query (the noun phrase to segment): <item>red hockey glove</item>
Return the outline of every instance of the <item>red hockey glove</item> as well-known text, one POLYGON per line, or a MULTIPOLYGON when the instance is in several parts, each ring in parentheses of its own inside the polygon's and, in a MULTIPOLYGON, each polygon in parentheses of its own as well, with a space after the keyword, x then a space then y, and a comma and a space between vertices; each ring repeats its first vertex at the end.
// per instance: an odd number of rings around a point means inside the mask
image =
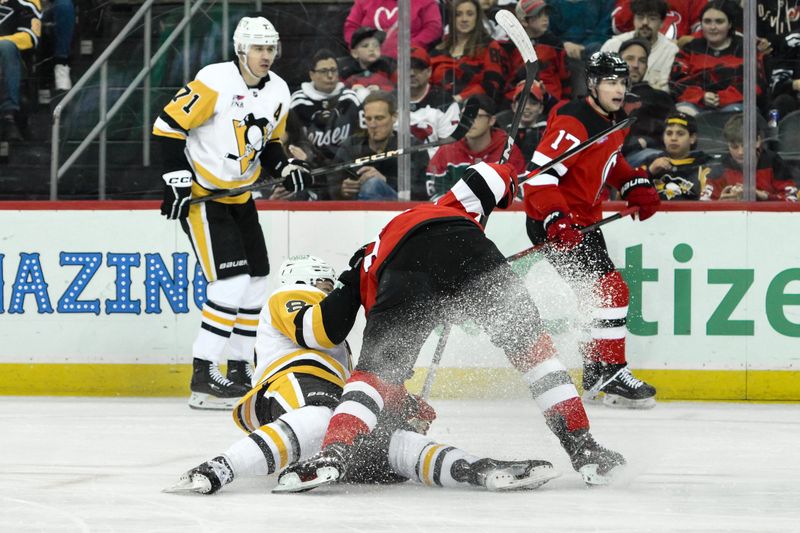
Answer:
POLYGON ((417 395, 409 394, 406 399, 403 406, 403 415, 407 424, 409 424, 417 433, 426 434, 436 417, 436 411, 424 399, 417 395))
POLYGON ((629 207, 634 206, 639 207, 638 216, 639 220, 643 221, 654 215, 659 209, 661 202, 659 195, 652 183, 648 178, 642 176, 638 176, 633 179, 623 184, 620 190, 622 198, 627 201, 629 207))
POLYGON ((544 222, 544 224, 548 240, 554 248, 563 251, 569 250, 580 244, 583 239, 583 235, 573 223, 570 215, 557 211, 547 216, 544 222))

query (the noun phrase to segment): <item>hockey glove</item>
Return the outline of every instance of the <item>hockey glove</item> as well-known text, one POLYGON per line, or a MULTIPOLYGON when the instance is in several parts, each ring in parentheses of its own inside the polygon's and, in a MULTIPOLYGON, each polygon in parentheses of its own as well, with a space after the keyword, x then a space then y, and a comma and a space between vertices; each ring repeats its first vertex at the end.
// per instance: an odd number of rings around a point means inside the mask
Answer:
POLYGON ((343 285, 347 285, 359 289, 360 287, 360 273, 361 267, 366 251, 367 245, 364 245, 356 251, 349 261, 350 268, 341 273, 338 279, 343 285))
POLYGON ((165 183, 164 194, 163 200, 161 206, 161 214, 165 216, 170 220, 183 219, 187 217, 189 211, 191 196, 191 189, 193 178, 193 173, 189 170, 178 170, 165 173, 161 176, 165 183))
POLYGON ((547 216, 544 223, 548 241, 549 241, 553 247, 561 251, 566 251, 571 249, 580 244, 583 239, 583 235, 573 223, 570 215, 557 211, 547 216))
POLYGON ((275 169, 280 172, 280 177, 283 178, 282 186, 289 192, 298 192, 303 190, 314 183, 314 179, 310 171, 310 166, 304 161, 293 158, 289 158, 284 162, 280 162, 275 169))
POLYGON ((425 401, 422 397, 413 394, 409 394, 404 402, 401 415, 409 426, 416 432, 425 435, 436 417, 436 413, 433 407, 425 401))
POLYGON ((639 220, 643 221, 654 215, 659 209, 661 202, 659 195, 652 183, 647 177, 637 176, 622 185, 620 192, 622 199, 626 200, 629 207, 634 206, 639 207, 638 216, 639 220))
POLYGON ((479 110, 479 104, 478 100, 474 98, 470 98, 466 102, 462 111, 460 120, 454 131, 450 136, 455 140, 459 140, 463 138, 472 126, 479 110))

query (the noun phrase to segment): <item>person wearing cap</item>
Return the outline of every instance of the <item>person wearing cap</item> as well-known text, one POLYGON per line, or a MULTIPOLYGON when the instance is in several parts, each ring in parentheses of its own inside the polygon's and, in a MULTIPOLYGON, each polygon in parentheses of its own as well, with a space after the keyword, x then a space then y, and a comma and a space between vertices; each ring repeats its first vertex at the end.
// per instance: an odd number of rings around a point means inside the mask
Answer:
MULTIPOLYGON (((496 163, 500 161, 507 142, 508 136, 502 129, 495 127, 495 103, 486 95, 480 94, 471 97, 478 105, 478 112, 472 126, 462 139, 454 143, 441 146, 430 161, 427 170, 427 187, 431 200, 437 200, 449 191, 452 186, 461 179, 470 166, 481 162, 496 163)), ((508 162, 516 169, 518 176, 524 176, 526 168, 525 159, 516 144, 512 149, 508 162)))
POLYGON ((694 117, 678 111, 674 111, 666 117, 663 137, 664 151, 651 158, 645 165, 662 200, 676 201, 683 200, 710 200, 711 189, 707 181, 712 168, 708 165, 712 159, 704 152, 695 150, 697 143, 697 123, 694 117))
POLYGON ((385 38, 385 33, 371 27, 361 27, 352 34, 350 42, 350 56, 341 58, 338 65, 340 78, 346 86, 357 92, 362 101, 368 92, 376 90, 392 91, 396 87, 393 78, 396 68, 396 63, 394 59, 381 55, 381 44, 385 38))
POLYGON ((630 87, 626 93, 624 110, 628 115, 636 117, 636 121, 632 126, 622 148, 622 153, 632 166, 636 167, 663 149, 661 141, 666 116, 674 108, 674 102, 669 93, 654 88, 644 80, 648 66, 648 42, 638 38, 633 38, 621 43, 619 54, 629 67, 630 75, 630 87))
POLYGON ((430 52, 432 70, 431 83, 441 85, 460 104, 475 94, 488 94, 493 101, 501 101, 506 82, 504 74, 508 69, 506 52, 499 43, 491 39, 483 23, 484 15, 478 0, 455 0, 452 5, 450 29, 441 43, 430 52))
MULTIPOLYGON (((358 29, 365 26, 372 27, 385 33, 386 37, 382 47, 382 54, 391 58, 397 58, 398 16, 398 0, 355 0, 344 24, 344 41, 350 44, 353 33, 358 29)), ((441 38, 443 28, 440 8, 437 0, 410 0, 410 34, 411 44, 428 49, 441 38)))
MULTIPOLYGON (((680 47, 693 38, 691 34, 699 28, 701 12, 706 4, 706 0, 667 0, 668 10, 659 31, 669 39, 673 40, 680 47)), ((616 5, 612 14, 612 29, 615 34, 630 32, 634 27, 634 15, 632 11, 632 0, 616 0, 616 5)))
MULTIPOLYGON (((537 78, 543 82, 548 94, 558 100, 569 99, 572 90, 569 70, 567 66, 567 57, 564 47, 564 43, 549 30, 551 9, 545 0, 520 0, 515 9, 515 13, 531 40, 538 58, 538 64, 539 68, 537 78)), ((514 46, 509 48, 511 78, 509 85, 511 89, 508 93, 513 93, 518 82, 526 78, 525 66, 520 52, 514 46)))
MULTIPOLYGON (((409 90, 410 88, 410 123, 412 135, 422 142, 431 143, 449 137, 455 129, 460 119, 460 112, 458 104, 454 101, 452 96, 439 86, 430 84, 430 79, 432 71, 430 58, 428 54, 422 47, 411 47, 409 90)), ((429 154, 431 157, 436 150, 431 150, 429 154)))
POLYGON ((601 51, 620 52, 620 44, 633 38, 641 39, 649 44, 647 69, 644 80, 650 84, 653 88, 667 92, 670 73, 678 48, 676 44, 664 35, 659 32, 667 12, 667 5, 665 0, 632 0, 630 5, 634 15, 633 20, 635 30, 614 36, 603 44, 601 51))
MULTIPOLYGON (((526 102, 519 124, 514 144, 519 148, 523 155, 525 161, 530 161, 546 127, 547 114, 545 110, 552 107, 555 102, 548 94, 542 82, 536 80, 531 87, 529 97, 526 102)), ((517 110, 521 94, 524 89, 525 81, 521 81, 516 85, 512 98, 511 109, 500 112, 496 116, 496 125, 508 133, 514 116, 517 110)))

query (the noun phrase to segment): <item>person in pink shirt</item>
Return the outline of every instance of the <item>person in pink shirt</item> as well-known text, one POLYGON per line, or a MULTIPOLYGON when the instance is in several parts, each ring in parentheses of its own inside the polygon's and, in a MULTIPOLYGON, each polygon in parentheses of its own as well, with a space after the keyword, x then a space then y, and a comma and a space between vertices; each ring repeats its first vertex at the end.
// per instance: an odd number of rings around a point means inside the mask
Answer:
MULTIPOLYGON (((387 34, 382 46, 382 55, 397 58, 397 43, 399 14, 397 0, 355 0, 344 25, 344 39, 348 44, 354 31, 363 26, 375 28, 387 34)), ((436 0, 410 0, 411 16, 411 45, 428 49, 441 38, 443 29, 440 9, 436 0)))

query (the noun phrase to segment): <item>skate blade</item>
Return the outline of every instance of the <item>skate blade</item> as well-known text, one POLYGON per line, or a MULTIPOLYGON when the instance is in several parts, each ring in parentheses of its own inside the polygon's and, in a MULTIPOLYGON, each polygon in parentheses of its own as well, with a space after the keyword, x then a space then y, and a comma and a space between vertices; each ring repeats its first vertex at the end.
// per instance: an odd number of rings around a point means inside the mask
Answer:
POLYGON ((322 467, 317 469, 316 473, 317 475, 314 479, 306 481, 301 481, 300 477, 294 472, 288 473, 280 477, 279 482, 272 490, 272 493, 295 493, 308 491, 320 486, 335 483, 339 478, 340 473, 335 467, 322 467))
POLYGON ((656 403, 655 397, 653 397, 637 400, 628 399, 621 396, 610 394, 606 394, 602 402, 604 406, 613 408, 630 409, 651 409, 655 407, 656 403))
POLYGON ((604 474, 598 473, 598 464, 590 464, 584 466, 578 471, 581 475, 586 485, 591 487, 600 486, 607 486, 613 483, 615 479, 619 474, 625 465, 619 465, 613 468, 604 474))
POLYGON ((560 477, 561 473, 555 470, 552 466, 545 465, 535 467, 524 477, 515 476, 511 469, 500 470, 489 475, 486 480, 486 489, 493 492, 500 491, 510 491, 533 490, 543 485, 553 479, 560 477))
POLYGON ((162 493, 190 493, 207 494, 211 489, 211 485, 209 481, 201 476, 194 476, 190 477, 181 477, 179 481, 172 486, 162 489, 162 493))
POLYGON ((193 409, 204 410, 232 410, 240 398, 219 398, 208 394, 192 392, 188 402, 189 407, 193 409))

